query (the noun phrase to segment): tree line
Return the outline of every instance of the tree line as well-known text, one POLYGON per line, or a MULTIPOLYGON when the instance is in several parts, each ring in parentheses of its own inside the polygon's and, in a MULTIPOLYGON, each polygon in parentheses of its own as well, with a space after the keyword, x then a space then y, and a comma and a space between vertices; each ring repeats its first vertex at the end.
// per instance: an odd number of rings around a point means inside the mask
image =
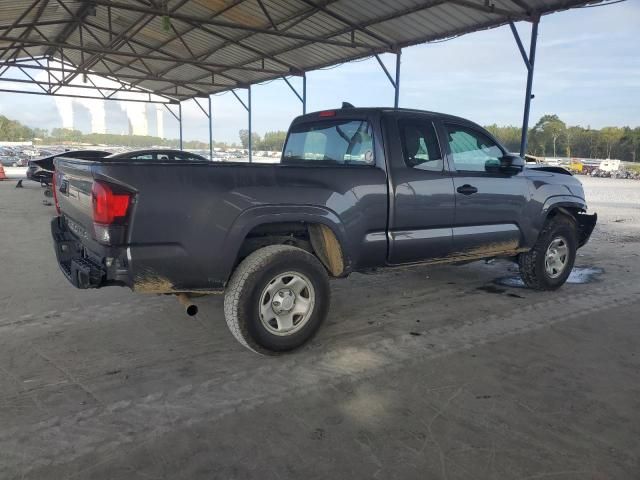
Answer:
MULTIPOLYGON (((545 115, 529 130, 528 153, 536 156, 550 157, 609 158, 635 162, 640 160, 640 127, 633 128, 627 127, 606 127, 599 129, 577 126, 568 126, 556 115, 545 115)), ((494 124, 485 127, 510 150, 516 152, 520 150, 520 128, 511 126, 498 126, 494 124)))
MULTIPOLYGON (((556 115, 544 115, 529 131, 528 153, 536 156, 551 157, 612 158, 628 161, 640 161, 640 127, 606 127, 599 129, 577 126, 568 126, 556 115)), ((25 141, 37 139, 35 143, 51 144, 60 143, 81 143, 125 146, 139 148, 154 146, 177 147, 180 142, 176 139, 167 139, 153 136, 83 133, 79 130, 62 128, 55 128, 51 130, 27 127, 19 122, 0 115, 0 140, 9 141, 25 141)), ((254 150, 278 151, 282 149, 286 136, 286 131, 270 131, 261 136, 257 133, 252 132, 252 146, 254 150)), ((511 151, 519 152, 520 140, 520 128, 515 126, 499 126, 494 124, 485 127, 511 151)), ((183 147, 191 149, 208 149, 208 143, 197 141, 185 141, 183 147)), ((240 145, 244 148, 248 148, 249 140, 249 131, 243 128, 239 133, 240 145)), ((215 147, 235 147, 236 143, 214 142, 215 147)))
MULTIPOLYGON (((252 142, 252 150, 278 151, 282 150, 286 137, 286 131, 267 131, 263 137, 253 131, 251 136, 252 142)), ((247 149, 249 144, 249 131, 246 129, 241 129, 239 132, 240 141, 243 148, 247 149)))

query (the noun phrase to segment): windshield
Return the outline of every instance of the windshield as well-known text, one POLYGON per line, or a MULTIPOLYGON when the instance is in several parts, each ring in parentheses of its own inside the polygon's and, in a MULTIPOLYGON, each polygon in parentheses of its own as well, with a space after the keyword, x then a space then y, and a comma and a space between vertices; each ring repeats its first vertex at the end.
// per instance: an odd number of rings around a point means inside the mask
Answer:
POLYGON ((373 134, 370 124, 364 120, 332 120, 301 124, 292 127, 284 149, 283 163, 294 163, 303 162, 311 164, 315 162, 333 164, 370 165, 374 163, 373 144, 373 134))

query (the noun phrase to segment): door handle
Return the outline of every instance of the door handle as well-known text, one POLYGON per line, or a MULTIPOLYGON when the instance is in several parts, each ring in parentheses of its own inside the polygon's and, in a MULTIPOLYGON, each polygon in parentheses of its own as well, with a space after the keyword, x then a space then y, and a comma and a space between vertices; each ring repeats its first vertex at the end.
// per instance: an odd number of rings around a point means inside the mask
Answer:
POLYGON ((470 195, 475 193, 479 190, 475 187, 471 185, 467 184, 464 185, 457 188, 457 192, 462 194, 465 195, 470 195))

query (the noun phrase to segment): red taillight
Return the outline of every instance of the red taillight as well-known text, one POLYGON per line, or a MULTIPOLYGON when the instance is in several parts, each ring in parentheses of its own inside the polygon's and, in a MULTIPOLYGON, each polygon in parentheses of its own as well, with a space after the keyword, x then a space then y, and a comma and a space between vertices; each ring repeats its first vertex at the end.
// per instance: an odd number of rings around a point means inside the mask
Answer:
POLYGON ((115 193, 110 185, 102 182, 97 181, 93 183, 92 190, 93 216, 94 223, 107 225, 119 222, 125 219, 127 214, 131 199, 130 193, 115 193))
POLYGON ((58 215, 62 214, 61 213, 57 194, 57 190, 56 179, 57 173, 54 171, 52 179, 52 188, 54 200, 55 207, 58 215))
POLYGON ((336 114, 335 110, 326 110, 328 111, 323 111, 319 112, 319 116, 322 117, 332 117, 336 115, 336 114))

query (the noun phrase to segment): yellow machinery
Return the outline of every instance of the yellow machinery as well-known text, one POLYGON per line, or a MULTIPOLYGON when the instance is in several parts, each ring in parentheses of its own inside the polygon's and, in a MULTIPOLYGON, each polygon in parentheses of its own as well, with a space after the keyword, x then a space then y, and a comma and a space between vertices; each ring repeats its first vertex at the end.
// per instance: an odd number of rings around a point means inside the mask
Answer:
POLYGON ((578 159, 572 158, 570 163, 569 165, 569 169, 572 173, 577 174, 578 174, 582 173, 584 165, 578 159))

